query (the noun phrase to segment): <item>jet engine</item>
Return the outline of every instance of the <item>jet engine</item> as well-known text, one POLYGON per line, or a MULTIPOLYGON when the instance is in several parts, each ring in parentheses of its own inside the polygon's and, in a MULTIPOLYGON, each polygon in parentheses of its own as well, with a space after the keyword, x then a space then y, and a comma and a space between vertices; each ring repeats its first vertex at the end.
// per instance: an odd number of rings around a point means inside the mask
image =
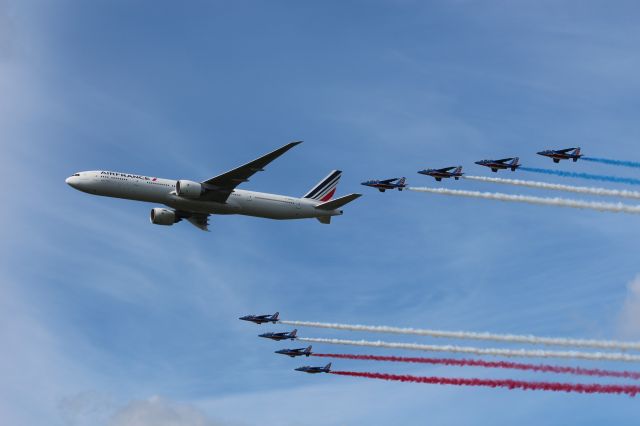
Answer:
POLYGON ((204 191, 201 184, 199 183, 187 180, 178 180, 176 184, 176 192, 179 196, 187 198, 197 198, 201 196, 204 191))
POLYGON ((165 208, 152 208, 150 215, 150 219, 151 223, 159 225, 165 225, 169 226, 179 221, 180 219, 173 210, 165 208))

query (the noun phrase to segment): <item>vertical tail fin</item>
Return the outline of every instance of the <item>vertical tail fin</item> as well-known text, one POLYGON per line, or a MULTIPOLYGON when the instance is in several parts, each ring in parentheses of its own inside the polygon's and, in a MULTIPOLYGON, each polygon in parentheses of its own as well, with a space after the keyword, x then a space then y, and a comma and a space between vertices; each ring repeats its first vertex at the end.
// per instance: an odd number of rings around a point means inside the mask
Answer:
POLYGON ((278 321, 279 319, 279 312, 275 312, 277 313, 273 314, 271 320, 275 322, 274 323, 278 321))
POLYGON ((294 329, 290 334, 291 338, 293 339, 295 338, 297 333, 297 329, 294 329))
POLYGON ((324 368, 327 372, 329 372, 331 367, 332 363, 328 363, 324 368))
POLYGON ((312 188, 303 198, 307 198, 312 199, 323 202, 329 201, 335 193, 337 185, 340 179, 342 171, 338 170, 334 170, 326 177, 312 188))
POLYGON ((402 178, 398 180, 397 184, 402 187, 405 186, 406 182, 406 178, 404 177, 402 177, 402 178))
POLYGON ((311 345, 309 346, 304 350, 304 354, 308 356, 311 354, 312 347, 311 345))
POLYGON ((574 151, 574 155, 580 155, 581 148, 579 147, 577 147, 574 151))
POLYGON ((456 174, 461 173, 462 171, 462 166, 458 166, 454 169, 453 173, 456 174))
POLYGON ((511 171, 515 171, 519 164, 519 157, 516 157, 512 160, 511 165, 511 171))

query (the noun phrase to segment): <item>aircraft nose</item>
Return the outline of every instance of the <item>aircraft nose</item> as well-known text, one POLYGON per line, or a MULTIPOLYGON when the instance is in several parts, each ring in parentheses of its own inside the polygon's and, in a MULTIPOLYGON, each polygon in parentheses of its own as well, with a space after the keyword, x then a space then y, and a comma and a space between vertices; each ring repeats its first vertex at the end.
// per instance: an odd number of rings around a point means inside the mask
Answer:
POLYGON ((78 183, 77 178, 77 176, 71 176, 65 179, 65 183, 74 188, 76 188, 78 183))

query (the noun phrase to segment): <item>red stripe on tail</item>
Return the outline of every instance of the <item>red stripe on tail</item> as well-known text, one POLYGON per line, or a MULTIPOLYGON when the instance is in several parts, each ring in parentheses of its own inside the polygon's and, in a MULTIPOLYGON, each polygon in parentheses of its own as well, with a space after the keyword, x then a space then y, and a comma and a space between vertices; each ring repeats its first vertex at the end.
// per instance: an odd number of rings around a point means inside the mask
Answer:
POLYGON ((336 188, 333 189, 323 197, 320 201, 325 202, 331 200, 331 199, 335 193, 336 192, 336 188))

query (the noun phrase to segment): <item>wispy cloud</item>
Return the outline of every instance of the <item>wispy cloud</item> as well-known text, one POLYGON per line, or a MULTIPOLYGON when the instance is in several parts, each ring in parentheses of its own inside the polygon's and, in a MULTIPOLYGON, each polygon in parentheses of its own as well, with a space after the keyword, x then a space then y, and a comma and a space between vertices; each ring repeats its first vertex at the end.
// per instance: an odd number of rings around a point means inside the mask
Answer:
POLYGON ((215 421, 210 418, 203 412, 192 405, 173 401, 157 396, 153 396, 146 399, 132 401, 113 415, 108 422, 108 426, 218 426, 223 425, 223 423, 215 421))
POLYGON ((625 337, 634 338, 640 337, 640 274, 627 284, 627 292, 618 320, 618 329, 620 334, 625 337))

